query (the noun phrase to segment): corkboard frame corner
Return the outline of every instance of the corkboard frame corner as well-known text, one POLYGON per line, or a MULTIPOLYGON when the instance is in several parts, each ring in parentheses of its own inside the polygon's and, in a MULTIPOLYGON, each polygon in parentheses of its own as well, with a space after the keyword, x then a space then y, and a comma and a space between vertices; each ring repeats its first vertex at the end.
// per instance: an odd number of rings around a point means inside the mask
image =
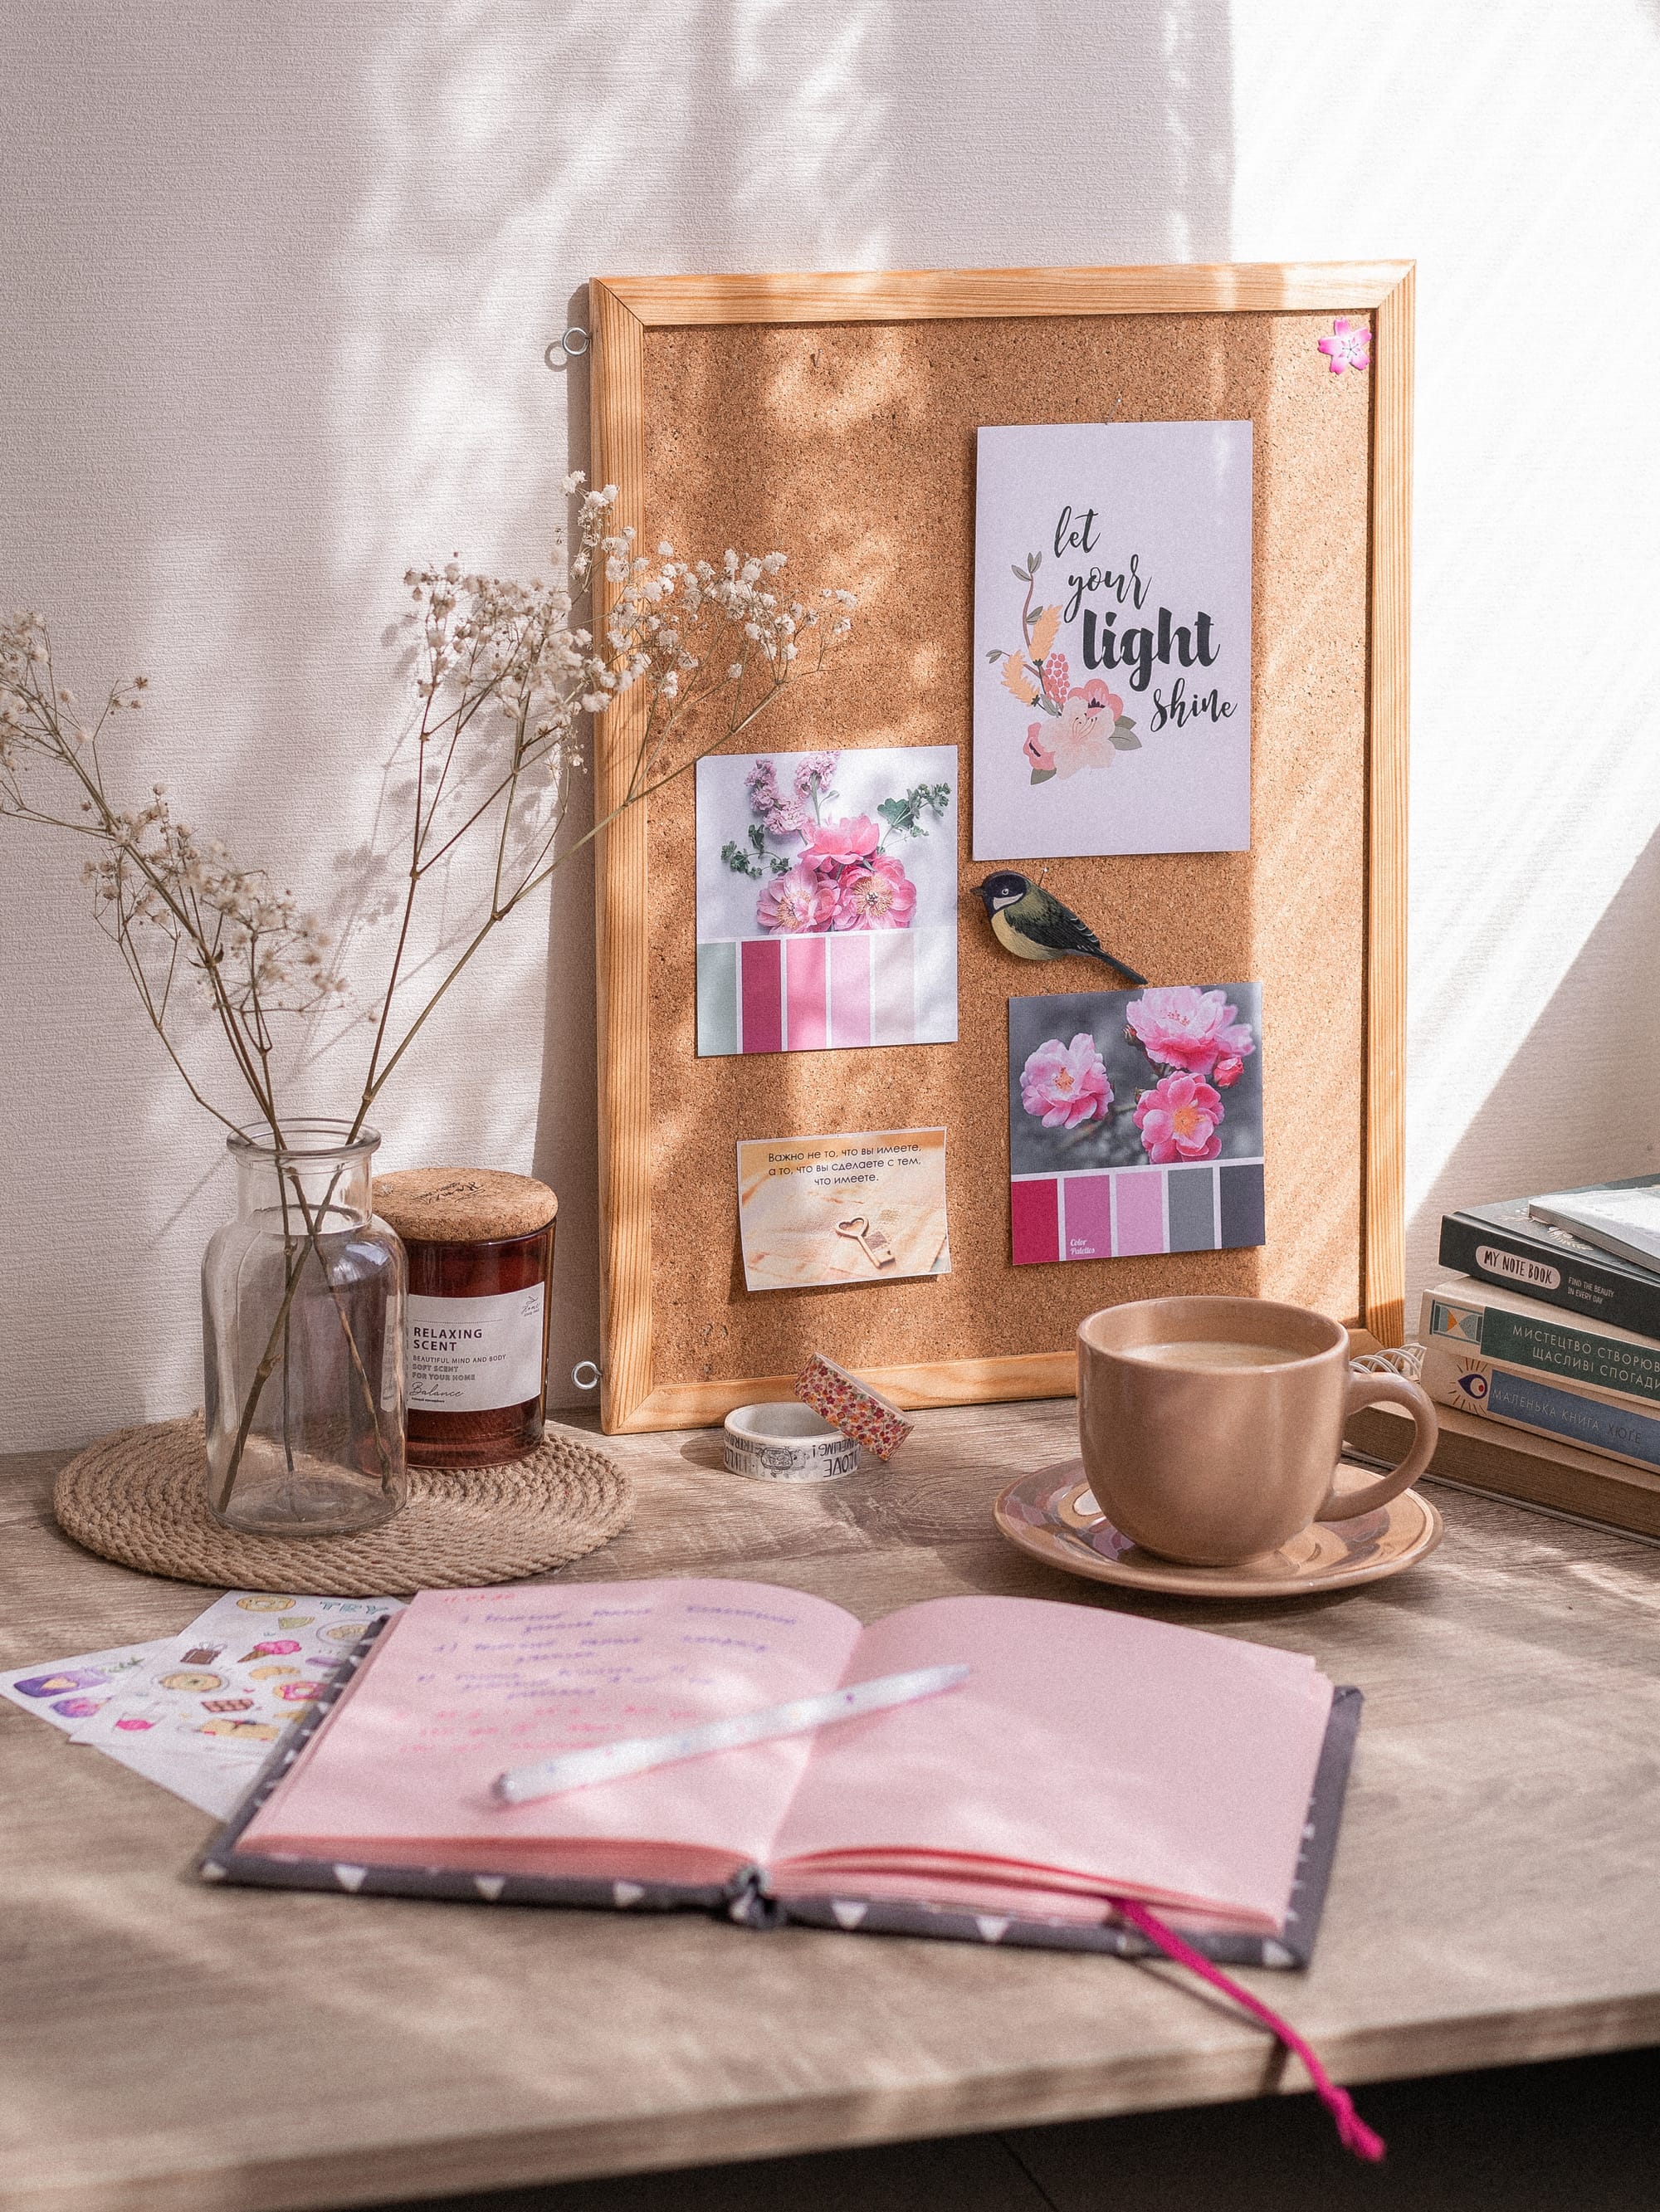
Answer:
MULTIPOLYGON (((1016 317, 1370 311, 1372 323, 1366 744, 1364 1038, 1359 1346, 1399 1344, 1404 1326, 1404 1109, 1411 471, 1415 264, 1388 262, 594 278, 590 286, 593 480, 617 487, 617 522, 643 525, 646 487, 646 341, 648 330, 717 324, 814 324, 1016 317)), ((710 1425, 740 1403, 791 1396, 792 1375, 659 1384, 653 1371, 650 1054, 646 803, 621 812, 598 839, 596 894, 602 1324, 602 1426, 607 1434, 710 1425)), ((1075 1382, 1071 1346, 1037 1354, 956 1359, 866 1373, 909 1407, 1069 1395, 1075 1382)), ((595 813, 603 820, 623 799, 644 702, 629 692, 606 717, 595 758, 595 813)))

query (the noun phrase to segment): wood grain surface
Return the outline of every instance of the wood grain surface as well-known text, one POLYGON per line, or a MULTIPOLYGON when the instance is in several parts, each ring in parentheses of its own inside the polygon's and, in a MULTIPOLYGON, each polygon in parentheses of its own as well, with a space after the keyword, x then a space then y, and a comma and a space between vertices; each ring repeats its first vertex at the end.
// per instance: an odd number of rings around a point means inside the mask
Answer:
MULTIPOLYGON (((956 744, 964 799, 970 762, 974 431, 982 423, 1249 418, 1254 425, 1253 843, 1249 854, 1070 858, 1051 884, 1156 981, 1255 980, 1263 984, 1268 1238, 1262 1248, 1018 1268, 1009 1261, 1005 1005, 1011 995, 1088 987, 1070 970, 1034 980, 995 951, 973 901, 968 805, 960 805, 959 1038, 949 1046, 698 1058, 696 1048, 693 781, 672 781, 602 838, 599 853, 605 1428, 639 1431, 719 1419, 822 1350, 911 1405, 1029 1396, 1053 1388, 1079 1314, 1122 1298, 1183 1291, 1266 1295, 1316 1306, 1392 1342, 1401 1331, 1408 600, 1412 349, 1410 264, 595 280, 595 471, 619 487, 618 520, 687 551, 788 545, 796 587, 848 582, 861 596, 854 641, 827 675, 793 685, 765 725, 768 750, 956 744), (733 1139, 927 1126, 947 1125, 952 1273, 934 1279, 748 1294, 738 1259, 733 1139), (1373 314, 1373 369, 1333 379, 1314 343, 1330 311, 1373 314)), ((601 804, 621 798, 633 723, 602 733, 601 804)))
MULTIPOLYGON (((16 2212, 284 2212, 1251 2096, 1305 2086, 1260 2034, 1159 1966, 791 1929, 763 1936, 711 1922, 202 1888, 186 1869, 210 1824, 189 1807, 8 1705, 0 1708, 0 2208, 16 2212)), ((921 1598, 983 1590, 1135 1611, 1312 1654, 1331 1677, 1364 1688, 1367 1709, 1324 1929, 1309 1973, 1248 1976, 1351 2083, 1660 2040, 1660 1917, 1653 1911, 1651 1791, 1660 1699, 1660 1557, 1652 1547, 1440 1490, 1448 1538, 1438 1555, 1401 1579, 1296 1606, 1144 1601, 1055 1574, 1004 1544, 990 1525, 990 1499, 1013 1474, 1073 1449, 1074 1408, 1055 1403, 933 1412, 890 1466, 820 1487, 758 1484, 724 1472, 711 1434, 617 1439, 641 1493, 635 1528, 556 1581, 697 1572, 776 1583, 828 1596, 869 1619, 921 1598)), ((51 1524, 47 1498, 58 1455, 0 1462, 0 1666, 51 1660, 185 1626, 204 1596, 82 1555, 51 1524)), ((1056 1694, 1093 1704, 1111 1686, 1071 1681, 1056 1694)))

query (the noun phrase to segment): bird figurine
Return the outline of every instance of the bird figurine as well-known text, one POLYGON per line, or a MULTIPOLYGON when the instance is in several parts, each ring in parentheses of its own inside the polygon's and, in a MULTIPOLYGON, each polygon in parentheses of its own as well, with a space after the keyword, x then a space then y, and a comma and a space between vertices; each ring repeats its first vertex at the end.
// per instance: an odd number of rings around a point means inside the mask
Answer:
POLYGON ((1105 951, 1085 922, 1056 897, 1016 871, 998 871, 977 886, 994 935, 1006 951, 1025 960, 1051 961, 1074 955, 1092 957, 1112 968, 1136 986, 1145 986, 1147 979, 1105 951))

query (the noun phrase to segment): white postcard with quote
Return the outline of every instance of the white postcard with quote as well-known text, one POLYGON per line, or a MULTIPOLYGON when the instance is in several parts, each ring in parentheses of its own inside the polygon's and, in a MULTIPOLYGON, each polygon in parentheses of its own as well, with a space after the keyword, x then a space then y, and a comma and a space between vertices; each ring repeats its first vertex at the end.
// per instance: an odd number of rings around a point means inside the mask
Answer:
POLYGON ((988 427, 978 431, 972 853, 978 860, 1250 849, 1251 654, 1252 426, 1248 421, 988 427))

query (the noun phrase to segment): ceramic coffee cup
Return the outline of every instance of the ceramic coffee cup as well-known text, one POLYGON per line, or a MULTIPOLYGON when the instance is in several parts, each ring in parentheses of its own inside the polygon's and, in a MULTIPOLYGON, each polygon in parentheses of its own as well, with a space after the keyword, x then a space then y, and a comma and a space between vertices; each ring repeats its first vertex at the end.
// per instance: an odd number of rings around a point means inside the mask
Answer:
POLYGON ((1163 1297, 1104 1309, 1079 1327, 1079 1413, 1083 1463, 1097 1502, 1112 1522, 1137 1544, 1174 1561, 1226 1565, 1278 1549, 1316 1519, 1353 1519, 1387 1504, 1426 1469, 1438 1438, 1435 1409, 1420 1387, 1396 1375, 1352 1373, 1347 1333, 1339 1322, 1300 1307, 1244 1297, 1163 1297), (1380 1401, 1401 1404, 1411 1413, 1417 1432, 1411 1449, 1392 1474, 1337 1496, 1334 1484, 1347 1414, 1380 1401))

